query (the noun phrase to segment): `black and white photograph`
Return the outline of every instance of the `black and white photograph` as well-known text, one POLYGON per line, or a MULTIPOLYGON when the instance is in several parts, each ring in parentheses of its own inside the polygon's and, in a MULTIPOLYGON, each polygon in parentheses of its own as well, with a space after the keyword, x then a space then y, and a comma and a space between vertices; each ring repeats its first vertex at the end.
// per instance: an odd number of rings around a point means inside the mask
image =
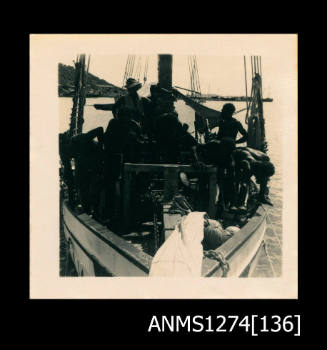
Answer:
POLYGON ((297 298, 297 35, 242 34, 236 35, 172 34, 36 35, 30 37, 31 81, 31 218, 35 220, 31 227, 31 277, 36 297, 104 298, 297 298), (45 94, 51 95, 51 112, 41 117, 45 94), (53 277, 50 293, 44 286, 43 270, 53 277), (40 88, 40 79, 45 79, 47 88, 40 88))

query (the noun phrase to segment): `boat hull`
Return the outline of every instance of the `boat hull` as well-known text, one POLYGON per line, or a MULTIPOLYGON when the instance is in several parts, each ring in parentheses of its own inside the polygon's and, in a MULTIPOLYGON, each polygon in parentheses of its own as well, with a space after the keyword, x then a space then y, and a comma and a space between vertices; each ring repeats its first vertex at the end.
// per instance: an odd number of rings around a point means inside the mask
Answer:
POLYGON ((70 254, 76 270, 79 276, 95 276, 99 275, 112 276, 138 276, 143 277, 148 275, 152 258, 107 229, 85 214, 78 215, 68 208, 67 204, 64 201, 62 211, 63 229, 70 254))
MULTIPOLYGON (((258 252, 264 237, 266 228, 266 213, 261 206, 259 207, 256 213, 243 228, 221 246, 216 249, 227 261, 229 266, 227 277, 247 277, 243 272, 248 269, 250 264, 256 260, 255 258, 258 252)), ((208 277, 222 277, 223 271, 219 263, 216 266, 204 263, 203 266, 202 274, 208 277)))
MULTIPOLYGON (((149 275, 152 257, 134 246, 85 214, 79 215, 70 209, 65 201, 63 201, 61 218, 69 253, 76 269, 78 276, 122 276, 145 277, 149 275)), ((227 277, 239 277, 249 266, 254 259, 260 247, 265 233, 266 225, 266 214, 262 207, 259 207, 256 213, 243 228, 221 246, 216 249, 227 260, 229 267, 227 277)), ((220 262, 206 257, 203 261, 202 268, 202 277, 223 277, 223 270, 220 262)))

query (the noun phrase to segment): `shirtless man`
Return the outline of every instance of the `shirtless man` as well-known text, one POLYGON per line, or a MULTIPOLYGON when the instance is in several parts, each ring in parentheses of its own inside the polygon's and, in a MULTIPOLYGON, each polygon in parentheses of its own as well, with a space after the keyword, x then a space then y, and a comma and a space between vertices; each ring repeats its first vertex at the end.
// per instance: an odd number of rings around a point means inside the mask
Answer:
POLYGON ((233 104, 228 103, 223 106, 221 114, 222 120, 218 124, 219 130, 217 136, 217 140, 221 140, 224 138, 232 138, 236 144, 243 143, 247 140, 247 131, 243 127, 241 123, 233 117, 233 113, 235 112, 235 108, 233 104), (239 132, 242 136, 239 140, 235 140, 239 132))

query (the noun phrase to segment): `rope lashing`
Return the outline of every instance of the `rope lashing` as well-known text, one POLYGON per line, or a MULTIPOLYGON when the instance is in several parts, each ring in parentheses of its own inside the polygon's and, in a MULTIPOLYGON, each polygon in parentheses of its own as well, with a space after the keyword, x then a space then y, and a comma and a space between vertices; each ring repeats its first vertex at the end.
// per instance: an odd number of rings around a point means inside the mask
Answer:
POLYGON ((217 252, 213 250, 209 250, 204 252, 204 256, 211 259, 218 261, 222 269, 223 273, 222 277, 227 277, 227 274, 230 269, 229 263, 227 261, 224 256, 221 252, 217 252))
POLYGON ((185 197, 183 196, 177 195, 179 196, 174 196, 171 207, 170 206, 169 213, 174 214, 179 214, 183 216, 187 215, 188 214, 193 210, 189 203, 187 201, 185 197))

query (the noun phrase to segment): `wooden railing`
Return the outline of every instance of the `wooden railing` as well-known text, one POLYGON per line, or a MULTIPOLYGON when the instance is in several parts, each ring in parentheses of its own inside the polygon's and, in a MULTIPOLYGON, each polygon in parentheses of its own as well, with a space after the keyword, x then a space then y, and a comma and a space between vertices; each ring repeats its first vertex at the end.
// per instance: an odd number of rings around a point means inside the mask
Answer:
POLYGON ((196 168, 190 165, 170 164, 143 164, 125 163, 124 166, 123 191, 123 219, 124 231, 127 232, 130 225, 131 199, 131 185, 132 177, 136 174, 144 172, 162 172, 165 180, 164 189, 164 202, 168 203, 178 191, 179 172, 182 172, 196 174, 207 174, 209 183, 209 194, 207 210, 208 215, 212 218, 214 218, 216 213, 216 207, 215 203, 216 197, 216 185, 217 181, 216 174, 216 167, 212 166, 205 166, 200 168, 196 168))

